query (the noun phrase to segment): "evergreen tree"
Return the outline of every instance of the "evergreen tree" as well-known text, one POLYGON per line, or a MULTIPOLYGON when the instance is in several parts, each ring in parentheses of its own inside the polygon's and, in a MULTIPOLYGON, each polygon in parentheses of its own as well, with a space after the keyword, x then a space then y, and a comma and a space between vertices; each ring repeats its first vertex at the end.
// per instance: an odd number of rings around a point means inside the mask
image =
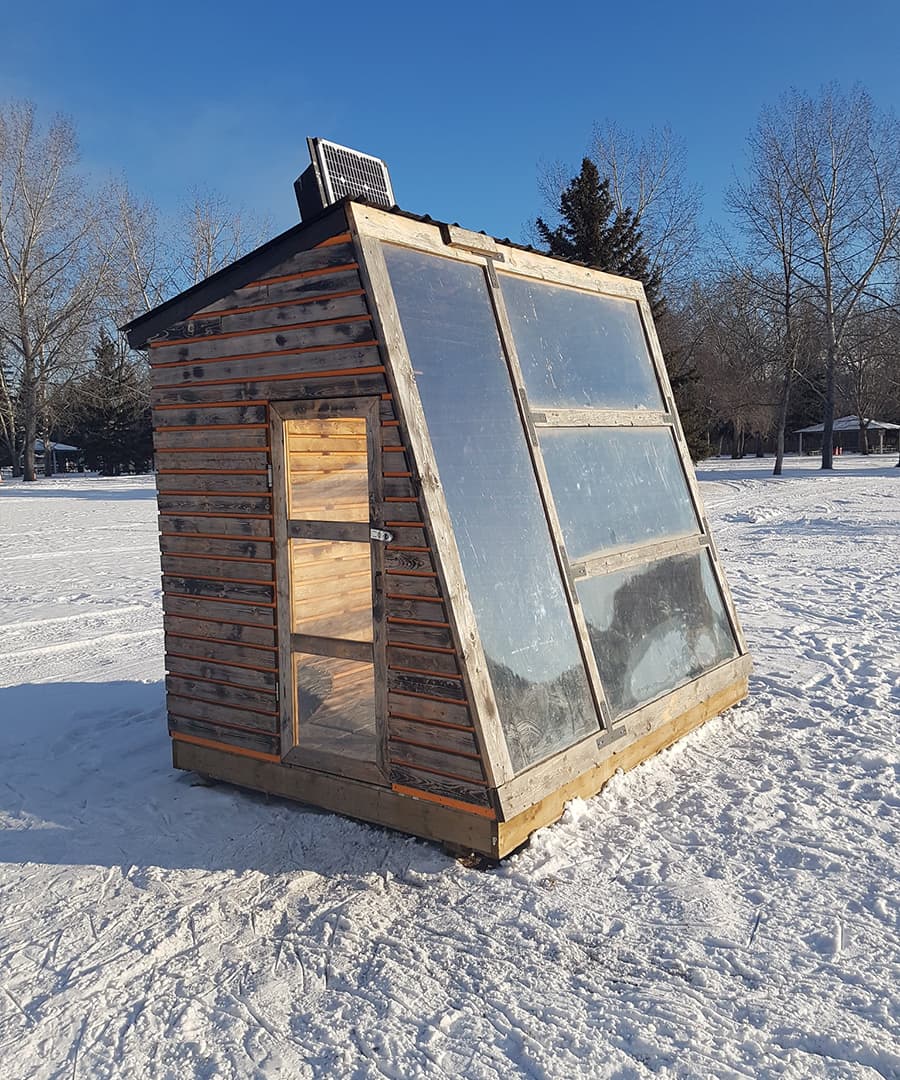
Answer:
POLYGON ((72 435, 84 451, 86 466, 107 475, 118 475, 124 470, 147 471, 152 459, 152 435, 147 377, 138 364, 102 329, 98 341, 93 349, 94 359, 89 371, 73 386, 72 435))
POLYGON ((649 258, 642 245, 642 234, 633 212, 629 208, 616 212, 608 178, 601 181, 597 167, 589 158, 584 158, 580 172, 561 193, 559 205, 560 225, 552 230, 540 216, 536 222, 538 234, 554 256, 582 262, 596 269, 640 280, 644 285, 654 316, 659 317, 665 311, 665 302, 660 293, 661 282, 658 273, 650 270, 649 258))

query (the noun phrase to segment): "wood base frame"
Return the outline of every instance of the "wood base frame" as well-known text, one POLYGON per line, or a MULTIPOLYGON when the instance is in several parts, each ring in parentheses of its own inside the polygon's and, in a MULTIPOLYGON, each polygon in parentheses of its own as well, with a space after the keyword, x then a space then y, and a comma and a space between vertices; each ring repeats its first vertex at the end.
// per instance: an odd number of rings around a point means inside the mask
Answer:
POLYGON ((173 741, 173 763, 176 768, 202 773, 222 781, 292 799, 445 844, 454 850, 471 851, 498 860, 523 845, 534 831, 559 819, 568 800, 595 796, 618 769, 628 771, 747 696, 748 683, 744 674, 643 735, 634 735, 629 742, 613 744, 604 759, 511 818, 497 822, 480 807, 471 811, 352 779, 337 777, 305 768, 239 756, 226 751, 177 740, 173 741))

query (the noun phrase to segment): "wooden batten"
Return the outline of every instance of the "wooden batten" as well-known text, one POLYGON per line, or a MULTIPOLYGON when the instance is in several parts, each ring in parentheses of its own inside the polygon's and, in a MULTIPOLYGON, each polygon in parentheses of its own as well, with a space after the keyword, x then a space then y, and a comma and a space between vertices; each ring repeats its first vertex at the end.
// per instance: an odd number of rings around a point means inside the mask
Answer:
MULTIPOLYGON (((499 859, 521 845, 536 828, 560 818, 566 799, 594 795, 616 770, 630 768, 744 696, 750 661, 704 515, 699 536, 609 552, 569 564, 535 432, 549 426, 668 426, 683 440, 641 286, 523 251, 481 234, 346 202, 280 237, 132 324, 132 344, 148 348, 158 501, 168 721, 175 765, 499 859), (509 753, 419 393, 381 247, 384 240, 481 266, 497 292, 497 270, 632 299, 640 305, 664 398, 660 410, 643 413, 598 409, 530 409, 502 297, 493 301, 522 423, 529 433, 535 471, 601 721, 591 737, 516 775, 509 753), (574 584, 578 578, 693 549, 708 551, 723 587, 739 647, 735 659, 611 724, 574 584), (371 670, 376 744, 369 761, 305 745, 298 735, 298 702, 356 701, 371 670), (293 490, 308 491, 304 470, 327 478, 326 520, 287 514, 293 490), (367 461, 368 501, 340 486, 351 471, 335 464, 355 452, 367 461), (340 419, 313 446, 308 428, 287 436, 290 417, 340 419), (371 634, 362 641, 341 627, 341 618, 356 624, 371 608, 371 634), (313 605, 324 629, 296 624, 303 605, 313 605), (303 700, 298 655, 315 681, 303 700), (327 545, 356 546, 357 555, 333 557, 327 545), (368 544, 371 570, 352 562, 368 544), (365 437, 351 420, 365 420, 365 437)), ((699 504, 695 480, 687 475, 691 497, 699 504)), ((360 731, 341 730, 349 747, 360 731)))

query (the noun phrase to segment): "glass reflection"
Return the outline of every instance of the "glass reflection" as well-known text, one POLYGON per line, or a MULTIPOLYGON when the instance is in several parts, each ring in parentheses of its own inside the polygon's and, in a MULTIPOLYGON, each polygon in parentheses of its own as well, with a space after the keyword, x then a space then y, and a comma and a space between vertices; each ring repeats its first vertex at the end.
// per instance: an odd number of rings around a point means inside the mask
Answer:
POLYGON ((598 725, 522 427, 515 402, 482 270, 476 266, 387 245, 383 247, 466 579, 488 663, 503 727, 514 766, 518 771, 579 740, 598 725))
POLYGON ((662 409, 663 402, 647 346, 636 301, 609 297, 507 275, 500 275, 501 287, 508 312, 530 404, 539 408, 590 407, 617 409, 662 409))
POLYGON ((736 645, 708 554, 703 551, 656 561, 576 583, 576 587, 588 625, 590 638, 610 707, 617 717, 695 678, 736 654, 736 645))
POLYGON ((577 559, 602 550, 700 531, 672 434, 668 428, 540 428, 539 439, 570 559, 577 559))

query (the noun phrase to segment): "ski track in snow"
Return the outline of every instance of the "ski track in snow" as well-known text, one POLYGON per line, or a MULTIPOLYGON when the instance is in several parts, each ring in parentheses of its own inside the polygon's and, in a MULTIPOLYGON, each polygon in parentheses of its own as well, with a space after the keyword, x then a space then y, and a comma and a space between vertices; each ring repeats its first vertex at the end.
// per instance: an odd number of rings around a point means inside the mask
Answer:
POLYGON ((0 487, 0 1075, 3 1079, 309 1077, 391 1078, 900 1077, 900 796, 897 728, 900 717, 900 474, 892 459, 842 458, 834 476, 819 474, 812 459, 790 461, 790 478, 771 479, 771 460, 704 463, 698 471, 712 524, 756 664, 749 700, 567 813, 498 869, 472 870, 425 842, 223 785, 209 787, 171 769, 165 725, 155 508, 151 479, 69 479, 0 487))

